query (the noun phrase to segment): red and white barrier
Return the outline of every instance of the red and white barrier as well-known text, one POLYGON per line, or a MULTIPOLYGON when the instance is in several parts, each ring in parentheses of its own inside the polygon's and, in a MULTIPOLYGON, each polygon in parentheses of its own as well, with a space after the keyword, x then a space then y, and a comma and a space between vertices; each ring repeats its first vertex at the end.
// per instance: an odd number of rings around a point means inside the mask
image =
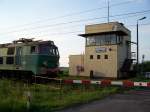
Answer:
POLYGON ((104 80, 99 81, 97 80, 63 80, 64 82, 64 84, 82 84, 87 85, 94 84, 92 85, 96 84, 94 85, 108 86, 112 86, 110 85, 114 86, 118 86, 131 87, 150 87, 150 82, 135 82, 127 80, 123 81, 118 81, 104 80))

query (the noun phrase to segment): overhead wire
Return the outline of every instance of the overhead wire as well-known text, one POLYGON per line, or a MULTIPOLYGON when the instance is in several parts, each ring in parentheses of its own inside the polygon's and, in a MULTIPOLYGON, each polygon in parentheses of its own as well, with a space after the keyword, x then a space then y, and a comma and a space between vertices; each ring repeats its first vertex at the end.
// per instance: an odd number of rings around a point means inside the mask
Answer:
MULTIPOLYGON (((21 27, 30 25, 37 24, 48 21, 52 20, 61 19, 67 17, 73 16, 77 15, 91 12, 103 9, 103 8, 107 8, 107 6, 103 6, 105 7, 100 7, 92 9, 90 9, 82 11, 72 13, 64 15, 51 18, 46 19, 33 22, 24 24, 23 25, 13 26, 15 27, 10 27, 11 29, 17 27, 21 27)), ((110 5, 110 7, 118 6, 123 5, 134 2, 132 1, 124 1, 126 2, 122 2, 110 5)), ((9 29, 8 27, 7 29, 9 29)))
MULTIPOLYGON (((79 33, 83 33, 85 31, 81 30, 79 30, 77 31, 66 32, 60 33, 52 33, 40 35, 30 36, 29 38, 38 38, 43 37, 43 38, 48 36, 53 37, 55 35, 59 35, 59 37, 63 36, 64 35, 76 35, 76 37, 79 33), (77 35, 77 33, 78 33, 78 34, 77 35)), ((150 22, 142 24, 138 24, 141 26, 145 26, 150 25, 150 22)), ((126 25, 126 27, 134 27, 137 25, 135 24, 129 24, 131 25, 126 25)), ((27 35, 26 38, 28 38, 28 37, 27 35)), ((23 37, 18 37, 21 38, 23 37)))
MULTIPOLYGON (((136 17, 142 15, 144 15, 150 13, 150 11, 147 11, 145 12, 133 14, 131 12, 131 15, 123 15, 122 17, 118 16, 120 17, 115 16, 117 17, 112 16, 112 18, 115 18, 110 20, 115 21, 115 19, 120 19, 118 20, 123 19, 128 19, 132 17, 136 17), (128 17, 125 17, 126 16, 128 17)), ((50 29, 55 30, 61 29, 65 29, 65 31, 68 27, 68 29, 78 27, 84 26, 88 24, 93 24, 93 22, 89 23, 79 24, 77 24, 69 26, 65 26, 59 27, 59 25, 57 29, 57 27, 55 28, 50 27, 50 29)), ((44 30, 44 31, 48 31, 49 33, 49 28, 48 30, 44 30)))
MULTIPOLYGON (((65 31, 66 29, 68 30, 69 29, 73 27, 73 28, 81 27, 81 25, 73 25, 68 27, 68 29, 67 29, 67 27, 65 28, 65 30, 62 31, 65 31)), ((55 35, 55 34, 63 34, 64 32, 59 32, 59 30, 57 29, 58 33, 49 33, 53 35, 54 34, 55 35)), ((130 15, 130 16, 128 16, 128 18, 125 19, 128 19, 132 17, 135 17, 135 15, 130 15)), ((29 36, 33 34, 28 33, 26 34, 26 37, 28 34, 29 36)), ((34 33, 35 35, 38 35, 39 32, 38 33, 36 32, 34 33)), ((49 30, 45 31, 44 32, 48 32, 48 33, 50 32, 49 30)), ((124 19, 124 17, 121 17, 119 19, 124 19)), ((82 26, 85 26, 85 25, 82 25, 82 26)), ((71 32, 72 32, 72 31, 71 32)), ((43 33, 43 32, 42 32, 43 33)))
MULTIPOLYGON (((47 28, 57 26, 61 25, 59 26, 63 25, 75 23, 88 21, 101 19, 106 18, 107 18, 105 15, 104 17, 100 17, 92 18, 84 19, 76 20, 68 22, 65 22, 53 24, 40 26, 34 27, 23 29, 13 31, 0 33, 1 34, 5 34, 17 32, 22 31, 31 30, 45 28, 49 27, 47 28)), ((146 13, 150 13, 150 10, 145 10, 143 11, 133 12, 121 14, 114 15, 110 15, 111 18, 116 17, 125 16, 129 15, 127 16, 132 15, 146 13)))
MULTIPOLYGON (((81 32, 81 33, 85 32, 83 30, 79 30, 77 31, 68 32, 58 33, 52 33, 41 35, 32 36, 29 38, 39 37, 52 36, 57 35, 61 36, 62 35, 66 35, 70 34, 73 35, 77 35, 77 33, 81 32)), ((150 23, 146 23, 144 24, 140 24, 140 26, 143 26, 150 25, 150 23)), ((131 27, 136 26, 136 24, 129 24, 131 25, 127 25, 125 26, 131 27)))

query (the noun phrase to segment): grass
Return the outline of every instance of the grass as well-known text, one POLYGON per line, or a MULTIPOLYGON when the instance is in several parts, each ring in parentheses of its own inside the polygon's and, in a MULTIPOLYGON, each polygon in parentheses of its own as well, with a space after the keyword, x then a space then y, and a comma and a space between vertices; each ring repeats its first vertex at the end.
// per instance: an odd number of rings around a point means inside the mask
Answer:
POLYGON ((25 84, 21 82, 17 82, 9 80, 1 79, 0 82, 0 112, 51 112, 65 108, 71 106, 89 102, 94 100, 103 98, 111 94, 113 94, 119 91, 119 88, 117 87, 99 87, 98 85, 90 86, 92 85, 87 86, 83 85, 63 85, 62 88, 59 84, 39 85, 36 84, 32 85, 25 84), (30 90, 31 96, 31 101, 30 108, 28 111, 27 106, 27 100, 28 102, 27 94, 30 90))
POLYGON ((138 76, 130 79, 128 80, 139 82, 150 82, 150 78, 146 78, 143 76, 138 75, 138 76))
POLYGON ((72 80, 70 79, 75 80, 90 80, 90 77, 82 76, 61 76, 58 78, 65 79, 69 79, 72 80))

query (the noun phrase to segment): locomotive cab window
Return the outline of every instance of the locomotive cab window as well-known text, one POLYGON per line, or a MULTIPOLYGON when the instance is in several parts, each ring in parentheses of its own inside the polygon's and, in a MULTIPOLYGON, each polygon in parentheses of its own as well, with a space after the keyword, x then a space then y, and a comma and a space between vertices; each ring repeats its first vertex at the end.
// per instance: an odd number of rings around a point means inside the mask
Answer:
POLYGON ((55 46, 46 44, 41 44, 39 47, 39 53, 45 55, 59 55, 58 50, 55 46))
POLYGON ((52 47, 49 49, 49 54, 52 55, 56 55, 56 49, 52 47))
POLYGON ((56 50, 56 55, 59 56, 58 47, 56 50))
POLYGON ((9 47, 7 51, 7 55, 13 55, 15 51, 15 47, 9 47))

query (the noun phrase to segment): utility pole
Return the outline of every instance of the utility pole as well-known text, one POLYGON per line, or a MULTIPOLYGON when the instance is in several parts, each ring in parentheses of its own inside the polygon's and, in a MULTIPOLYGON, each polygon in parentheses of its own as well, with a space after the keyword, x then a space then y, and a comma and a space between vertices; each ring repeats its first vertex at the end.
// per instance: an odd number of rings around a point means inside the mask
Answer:
POLYGON ((139 21, 146 19, 146 17, 143 17, 137 20, 137 72, 139 72, 139 28, 138 30, 139 26, 139 21))
POLYGON ((139 63, 139 44, 138 31, 138 20, 137 23, 137 67, 139 63))

